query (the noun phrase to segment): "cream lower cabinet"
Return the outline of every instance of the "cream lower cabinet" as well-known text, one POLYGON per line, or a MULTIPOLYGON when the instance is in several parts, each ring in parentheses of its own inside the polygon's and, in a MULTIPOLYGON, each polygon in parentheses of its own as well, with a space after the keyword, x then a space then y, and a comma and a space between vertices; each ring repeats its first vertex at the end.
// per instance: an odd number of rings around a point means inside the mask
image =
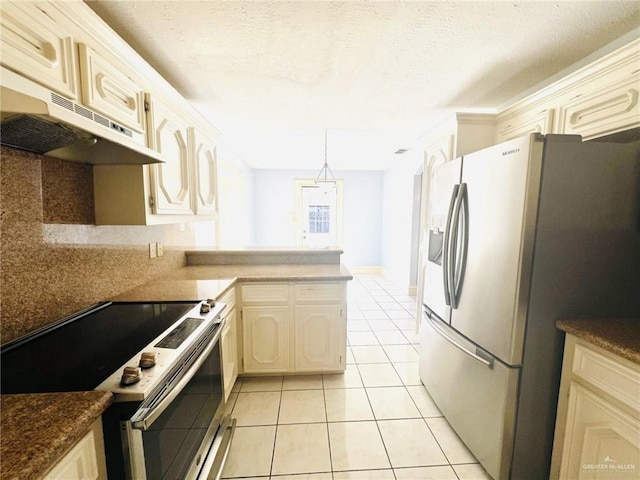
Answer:
POLYGON ((243 366, 245 372, 258 372, 262 373, 271 372, 287 372, 289 368, 289 306, 280 306, 267 305, 263 306, 249 306, 243 307, 243 333, 244 347, 243 366))
POLYGON ((640 366, 592 345, 567 335, 555 437, 551 477, 570 480, 603 479, 640 479, 640 366))
POLYGON ((44 475, 44 479, 49 480, 91 480, 98 479, 102 480, 107 478, 104 451, 103 436, 101 418, 98 418, 92 425, 89 431, 44 475))
POLYGON ((310 283, 291 282, 285 283, 242 284, 242 305, 243 373, 256 373, 335 372, 344 370, 346 354, 346 282, 324 283, 310 283))
POLYGON ((309 371, 332 371, 339 370, 344 362, 340 351, 342 330, 340 326, 342 319, 341 311, 342 307, 338 305, 304 305, 295 307, 295 318, 294 322, 295 342, 294 370, 298 372, 309 371))
POLYGON ((233 288, 219 300, 225 304, 226 308, 222 314, 225 319, 225 325, 222 330, 220 340, 222 360, 223 392, 225 401, 227 401, 235 383, 238 375, 237 346, 238 342, 237 335, 237 319, 235 301, 235 289, 233 288))

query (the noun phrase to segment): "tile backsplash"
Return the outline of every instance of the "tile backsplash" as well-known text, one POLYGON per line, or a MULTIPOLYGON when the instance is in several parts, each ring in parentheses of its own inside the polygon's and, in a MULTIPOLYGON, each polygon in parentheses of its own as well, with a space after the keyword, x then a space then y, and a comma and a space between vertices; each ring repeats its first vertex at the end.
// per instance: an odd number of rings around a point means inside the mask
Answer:
MULTIPOLYGON (((130 289, 185 265, 185 250, 194 247, 194 234, 189 225, 133 226, 94 226, 92 167, 50 158, 2 147, 0 151, 0 175, 1 179, 0 202, 0 277, 0 340, 2 344, 87 307, 130 289), (163 241, 166 253, 161 258, 149 259, 148 242, 163 241)), ((199 232, 211 230, 211 245, 215 244, 214 222, 209 226, 205 223, 198 226, 199 232)))

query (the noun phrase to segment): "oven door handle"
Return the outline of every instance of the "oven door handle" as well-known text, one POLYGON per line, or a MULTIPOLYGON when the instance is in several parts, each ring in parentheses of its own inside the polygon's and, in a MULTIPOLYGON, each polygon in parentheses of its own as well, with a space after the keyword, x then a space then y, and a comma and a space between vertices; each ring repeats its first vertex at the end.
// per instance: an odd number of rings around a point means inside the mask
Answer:
POLYGON ((177 384, 173 386, 157 405, 151 408, 141 408, 129 420, 133 428, 143 430, 147 430, 158 418, 180 393, 198 371, 213 350, 220 337, 223 328, 225 320, 222 319, 212 339, 207 346, 199 355, 197 360, 192 364, 187 372, 183 374, 177 384))

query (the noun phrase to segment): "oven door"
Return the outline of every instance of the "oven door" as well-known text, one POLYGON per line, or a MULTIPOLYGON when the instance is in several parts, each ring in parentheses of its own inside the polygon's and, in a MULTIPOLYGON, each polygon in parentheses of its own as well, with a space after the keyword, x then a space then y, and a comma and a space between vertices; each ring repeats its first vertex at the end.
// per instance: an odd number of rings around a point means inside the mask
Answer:
POLYGON ((186 355, 181 363, 172 370, 162 388, 148 399, 141 403, 138 409, 128 420, 121 422, 122 443, 129 477, 133 479, 172 479, 219 478, 228 452, 235 427, 235 420, 228 416, 223 418, 224 404, 219 336, 224 325, 222 323, 186 355))

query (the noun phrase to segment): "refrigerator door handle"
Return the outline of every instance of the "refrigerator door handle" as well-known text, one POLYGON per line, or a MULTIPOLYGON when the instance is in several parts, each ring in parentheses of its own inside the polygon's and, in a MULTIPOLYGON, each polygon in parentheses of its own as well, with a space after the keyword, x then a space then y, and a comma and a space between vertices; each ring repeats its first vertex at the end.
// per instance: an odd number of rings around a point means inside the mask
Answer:
POLYGON ((485 366, 490 369, 493 369, 494 363, 494 359, 492 358, 487 359, 470 350, 464 346, 460 344, 450 337, 447 334, 439 325, 437 325, 436 321, 427 315, 427 320, 434 330, 447 341, 460 350, 485 366))
POLYGON ((443 241, 442 265, 444 289, 445 301, 445 305, 451 305, 451 295, 452 291, 449 290, 449 278, 450 274, 449 270, 449 245, 451 237, 450 232, 452 224, 452 220, 456 198, 457 198, 460 185, 457 184, 453 187, 446 221, 444 243, 443 241))
POLYGON ((454 258, 451 268, 452 273, 450 281, 452 309, 459 307, 461 292, 465 274, 468 249, 469 231, 469 217, 468 194, 467 184, 463 183, 460 187, 459 192, 459 199, 455 213, 455 238, 456 251, 453 252, 454 258), (462 230, 462 249, 459 258, 457 255, 457 240, 458 226, 461 224, 462 230), (462 222, 460 222, 460 210, 462 207, 462 222))

